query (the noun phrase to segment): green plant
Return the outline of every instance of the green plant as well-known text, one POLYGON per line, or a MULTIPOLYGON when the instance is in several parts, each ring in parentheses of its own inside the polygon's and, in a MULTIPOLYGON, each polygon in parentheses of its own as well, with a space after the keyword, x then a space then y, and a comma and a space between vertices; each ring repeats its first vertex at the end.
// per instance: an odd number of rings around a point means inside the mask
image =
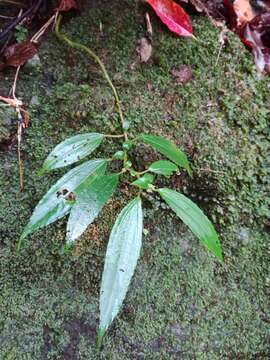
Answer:
POLYGON ((26 40, 27 38, 27 32, 28 32, 26 28, 21 25, 17 25, 15 28, 15 35, 14 33, 17 42, 20 43, 26 40))
POLYGON ((71 46, 86 51, 100 65, 104 75, 113 91, 123 131, 118 135, 110 135, 95 133, 79 134, 65 140, 54 148, 45 161, 40 171, 41 174, 76 163, 91 154, 102 142, 108 139, 121 139, 121 146, 110 158, 89 160, 70 170, 52 186, 37 205, 19 240, 18 248, 20 248, 23 240, 31 233, 38 229, 48 225, 68 214, 69 214, 66 236, 66 249, 70 248, 75 241, 94 220, 116 189, 119 182, 124 179, 131 187, 131 193, 135 196, 123 209, 118 216, 112 229, 108 243, 101 285, 100 300, 100 321, 98 333, 98 346, 100 348, 104 334, 118 313, 126 294, 139 257, 142 241, 143 223, 142 200, 146 192, 153 192, 159 195, 176 214, 217 258, 222 261, 221 247, 215 230, 212 224, 196 204, 182 194, 168 188, 157 188, 154 184, 156 175, 168 177, 179 171, 179 167, 184 169, 191 175, 190 165, 186 155, 167 139, 156 135, 142 134, 130 139, 121 108, 119 97, 101 61, 91 50, 84 46, 73 42, 59 32, 59 19, 56 29, 58 37, 66 42, 71 46), (167 158, 154 162, 143 171, 137 171, 133 166, 130 151, 142 144, 149 146, 167 158), (114 173, 110 172, 110 164, 115 161, 122 163, 119 171, 114 173))

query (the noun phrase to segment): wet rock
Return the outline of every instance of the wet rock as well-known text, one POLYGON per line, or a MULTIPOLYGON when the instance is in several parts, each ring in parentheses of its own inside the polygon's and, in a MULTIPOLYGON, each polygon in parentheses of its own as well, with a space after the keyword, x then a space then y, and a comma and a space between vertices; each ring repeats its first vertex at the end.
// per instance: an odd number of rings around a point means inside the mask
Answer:
POLYGON ((16 113, 12 108, 8 106, 4 105, 0 106, 0 144, 9 141, 11 137, 14 133, 15 127, 14 125, 15 123, 14 119, 16 118, 16 113))

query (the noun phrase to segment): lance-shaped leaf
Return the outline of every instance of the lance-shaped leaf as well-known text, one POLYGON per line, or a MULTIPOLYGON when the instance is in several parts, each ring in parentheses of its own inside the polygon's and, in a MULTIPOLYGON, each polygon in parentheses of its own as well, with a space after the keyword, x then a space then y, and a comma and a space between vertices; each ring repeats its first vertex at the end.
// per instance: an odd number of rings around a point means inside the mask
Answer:
POLYGON ((88 177, 95 173, 96 171, 105 172, 106 168, 106 160, 102 159, 98 159, 94 160, 91 160, 80 165, 71 170, 56 182, 44 196, 37 205, 31 217, 20 238, 19 245, 20 246, 21 241, 29 234, 40 228, 50 224, 58 219, 62 217, 70 211, 72 205, 73 205, 71 201, 65 199, 65 195, 75 192, 76 188, 88 177))
POLYGON ((192 30, 192 26, 188 16, 182 8, 177 3, 172 0, 147 0, 147 2, 154 10, 164 24, 172 31, 180 36, 193 37, 192 30))
POLYGON ((95 174, 88 178, 79 186, 75 192, 75 203, 71 210, 67 226, 67 235, 66 237, 67 243, 72 243, 84 232, 88 225, 92 223, 115 190, 117 186, 119 177, 117 174, 107 175, 100 174, 97 171, 95 174))
POLYGON ((159 152, 164 155, 176 164, 182 167, 187 170, 188 173, 191 174, 191 171, 187 157, 184 152, 177 148, 173 143, 166 139, 162 137, 154 135, 141 134, 140 139, 145 143, 149 145, 159 152))
POLYGON ((190 229, 199 239, 219 260, 223 260, 222 254, 221 247, 218 237, 213 225, 210 221, 198 206, 188 198, 182 194, 170 189, 166 188, 158 189, 158 191, 161 196, 169 206, 176 214, 190 229))
POLYGON ((126 294, 139 257, 141 246, 143 219, 142 214, 141 199, 137 197, 127 204, 118 216, 111 233, 106 253, 104 269, 102 277, 100 300, 100 319, 98 339, 100 345, 105 332, 112 322, 115 317, 118 313, 126 294))
POLYGON ((69 165, 78 161, 82 159, 94 151, 100 144, 104 136, 98 133, 86 133, 82 134, 76 135, 67 139, 56 146, 48 156, 43 165, 41 171, 41 173, 47 172, 51 170, 69 165))
POLYGON ((150 165, 149 170, 150 171, 154 173, 166 176, 170 176, 171 175, 178 170, 178 167, 173 163, 169 161, 165 160, 158 160, 150 165))

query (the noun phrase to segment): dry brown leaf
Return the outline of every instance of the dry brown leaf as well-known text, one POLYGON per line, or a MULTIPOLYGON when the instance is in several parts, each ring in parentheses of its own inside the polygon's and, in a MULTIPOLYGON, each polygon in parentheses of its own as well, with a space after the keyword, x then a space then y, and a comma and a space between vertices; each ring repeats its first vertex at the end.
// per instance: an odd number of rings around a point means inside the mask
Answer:
POLYGON ((238 27, 252 20, 255 16, 250 3, 249 0, 235 0, 233 4, 233 7, 237 16, 238 27))
POLYGON ((186 65, 182 65, 177 68, 175 68, 171 70, 171 74, 174 80, 178 83, 185 84, 189 82, 192 78, 192 72, 190 68, 186 65))
POLYGON ((201 2, 203 1, 197 0, 190 0, 190 2, 195 8, 198 12, 205 12, 206 8, 206 6, 201 2))
POLYGON ((141 37, 143 38, 139 39, 137 48, 136 49, 138 55, 140 59, 140 62, 147 63, 150 58, 152 54, 152 45, 150 41, 145 37, 141 37))
POLYGON ((25 42, 13 44, 6 49, 4 54, 5 62, 5 66, 12 66, 17 67, 22 65, 33 57, 37 52, 37 50, 34 44, 30 41, 25 41, 25 42))
POLYGON ((255 17, 251 22, 246 25, 244 33, 244 39, 246 42, 252 49, 257 70, 259 76, 260 78, 265 70, 270 75, 270 45, 269 41, 270 37, 270 11, 262 14, 255 17))

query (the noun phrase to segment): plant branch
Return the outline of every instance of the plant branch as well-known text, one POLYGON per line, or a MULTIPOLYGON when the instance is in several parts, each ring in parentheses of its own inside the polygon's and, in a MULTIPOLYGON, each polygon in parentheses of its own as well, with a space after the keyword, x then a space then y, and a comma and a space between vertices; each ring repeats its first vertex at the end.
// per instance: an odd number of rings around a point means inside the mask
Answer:
POLYGON ((75 42, 71 40, 65 35, 61 33, 59 29, 62 16, 60 15, 56 21, 55 31, 56 35, 60 40, 65 42, 71 47, 76 49, 85 51, 90 57, 94 59, 94 60, 99 66, 104 76, 112 91, 114 96, 117 109, 121 123, 125 140, 128 140, 128 136, 127 133, 124 128, 124 118, 122 110, 121 105, 120 99, 116 89, 112 82, 110 77, 103 63, 99 57, 95 53, 95 52, 88 47, 82 44, 75 42))
POLYGON ((124 136, 124 134, 115 135, 105 134, 104 137, 107 138, 123 138, 124 136))
POLYGON ((12 96, 16 104, 15 109, 17 113, 18 118, 17 133, 17 139, 18 147, 17 151, 18 159, 19 174, 20 184, 20 190, 22 191, 24 186, 23 167, 23 165, 21 157, 21 147, 22 135, 24 124, 23 116, 22 115, 20 106, 18 104, 18 100, 16 96, 16 90, 19 73, 21 66, 17 66, 16 72, 13 84, 11 91, 12 91, 12 96))

